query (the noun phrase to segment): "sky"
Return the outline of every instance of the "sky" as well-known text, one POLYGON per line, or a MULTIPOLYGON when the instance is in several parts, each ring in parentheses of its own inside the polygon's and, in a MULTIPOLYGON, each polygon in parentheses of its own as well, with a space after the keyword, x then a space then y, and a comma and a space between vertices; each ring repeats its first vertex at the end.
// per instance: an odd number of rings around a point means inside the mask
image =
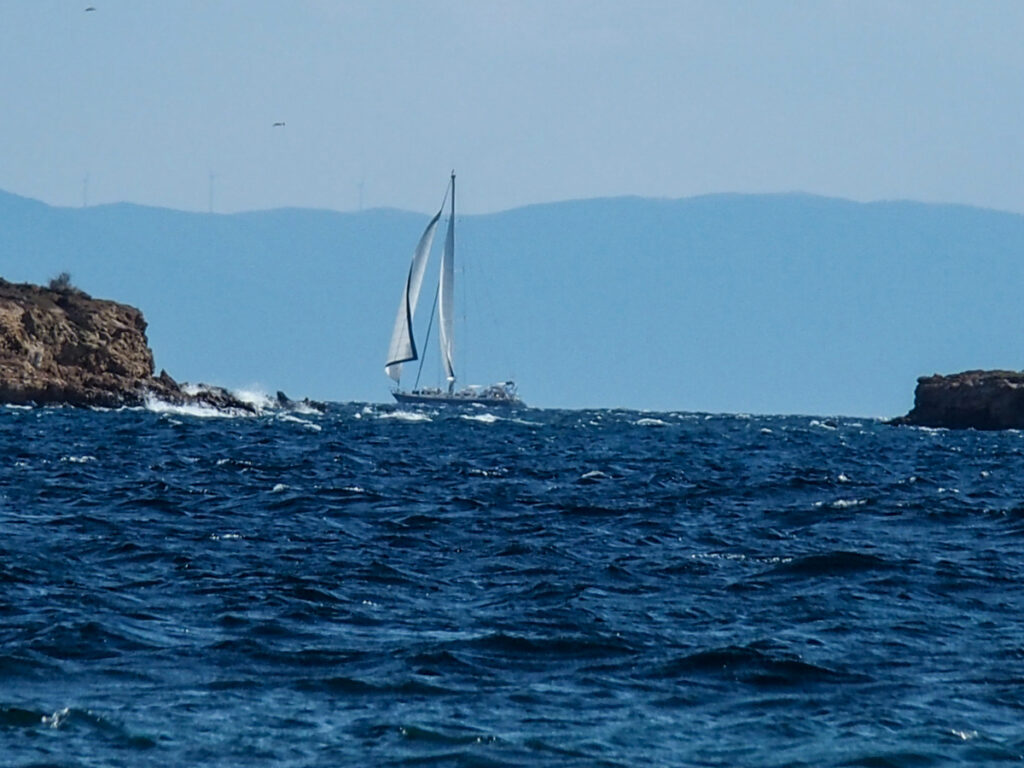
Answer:
POLYGON ((186 210, 228 212, 279 207, 436 209, 452 167, 459 173, 461 210, 480 214, 551 201, 625 195, 677 198, 716 192, 807 192, 864 201, 896 199, 960 203, 1024 213, 1024 3, 1008 1, 666 0, 367 1, 307 0, 0 0, 0 189, 66 207, 125 201, 186 210))

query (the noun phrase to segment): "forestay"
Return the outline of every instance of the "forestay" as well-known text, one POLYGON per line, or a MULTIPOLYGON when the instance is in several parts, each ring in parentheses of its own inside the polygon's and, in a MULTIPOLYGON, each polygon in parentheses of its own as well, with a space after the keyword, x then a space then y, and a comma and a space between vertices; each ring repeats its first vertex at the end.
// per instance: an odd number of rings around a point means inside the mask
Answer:
POLYGON ((439 307, 441 356, 444 366, 447 379, 450 385, 455 381, 453 362, 454 297, 453 287, 454 279, 454 248, 455 226, 454 201, 454 173, 452 179, 452 209, 448 224, 440 272, 440 284, 439 307))

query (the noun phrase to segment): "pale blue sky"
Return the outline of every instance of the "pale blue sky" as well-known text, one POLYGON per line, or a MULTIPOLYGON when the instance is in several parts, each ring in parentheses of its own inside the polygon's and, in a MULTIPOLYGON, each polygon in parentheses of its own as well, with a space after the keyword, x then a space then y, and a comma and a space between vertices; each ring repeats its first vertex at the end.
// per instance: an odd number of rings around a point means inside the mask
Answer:
POLYGON ((438 205, 450 167, 460 172, 460 207, 469 214, 564 199, 621 195, 680 197, 711 192, 801 191, 866 200, 899 198, 966 203, 1024 213, 1024 2, 681 1, 351 2, 324 0, 0 0, 0 188, 57 205, 82 205, 86 177, 89 204, 122 201, 206 211, 213 172, 214 206, 220 212, 293 205, 351 210, 362 204, 426 211, 438 205))

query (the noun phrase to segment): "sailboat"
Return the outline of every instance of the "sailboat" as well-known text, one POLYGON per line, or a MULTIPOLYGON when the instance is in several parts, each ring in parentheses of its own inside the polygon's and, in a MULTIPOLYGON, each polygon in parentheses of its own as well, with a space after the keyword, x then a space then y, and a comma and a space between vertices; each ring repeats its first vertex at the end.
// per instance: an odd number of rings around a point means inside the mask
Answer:
POLYGON ((523 406, 512 380, 485 387, 473 386, 455 390, 456 376, 454 365, 454 305, 455 199, 455 175, 453 171, 440 209, 427 225, 416 246, 400 302, 389 347, 385 372, 397 384, 391 393, 398 403, 406 404, 514 407, 523 406), (403 364, 421 359, 413 334, 413 320, 435 232, 449 198, 451 207, 440 268, 436 305, 439 321, 439 335, 441 359, 448 386, 446 391, 436 387, 418 388, 419 373, 416 378, 417 383, 410 392, 401 389, 401 377, 403 364))

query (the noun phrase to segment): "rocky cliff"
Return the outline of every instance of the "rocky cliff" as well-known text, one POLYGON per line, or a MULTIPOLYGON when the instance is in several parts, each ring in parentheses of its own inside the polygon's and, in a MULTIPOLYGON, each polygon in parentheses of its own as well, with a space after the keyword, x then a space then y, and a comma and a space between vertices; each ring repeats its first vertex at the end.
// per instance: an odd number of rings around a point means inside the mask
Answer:
POLYGON ((219 388, 207 388, 193 394, 187 393, 166 372, 154 377, 154 361, 146 336, 146 322, 138 309, 111 301, 94 299, 69 285, 55 289, 0 280, 0 402, 11 404, 62 404, 111 407, 143 404, 150 396, 176 404, 199 404, 252 411, 253 407, 219 388))
POLYGON ((985 430, 1010 429, 1024 429, 1024 372, 974 370, 950 375, 935 375, 918 378, 914 407, 907 415, 894 420, 894 424, 961 429, 971 428, 985 430))

